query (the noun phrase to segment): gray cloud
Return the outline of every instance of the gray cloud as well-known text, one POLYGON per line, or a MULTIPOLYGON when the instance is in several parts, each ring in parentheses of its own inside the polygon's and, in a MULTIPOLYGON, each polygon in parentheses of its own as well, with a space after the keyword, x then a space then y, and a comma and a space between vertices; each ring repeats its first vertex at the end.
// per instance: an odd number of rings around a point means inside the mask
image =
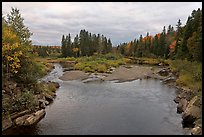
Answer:
POLYGON ((102 34, 111 39, 114 45, 124 42, 127 42, 135 38, 139 38, 140 33, 144 36, 148 32, 153 35, 162 31, 163 26, 173 25, 174 28, 179 18, 184 25, 188 17, 191 13, 193 9, 202 8, 202 2, 163 2, 144 2, 146 3, 138 2, 94 2, 75 2, 77 3, 71 2, 54 2, 56 3, 48 2, 4 2, 2 4, 2 12, 4 15, 9 13, 11 11, 11 7, 15 7, 19 9, 22 16, 25 20, 24 21, 25 25, 28 26, 31 31, 34 35, 32 37, 33 44, 52 45, 60 45, 62 35, 70 33, 73 38, 81 29, 85 29, 92 33, 98 34, 98 33, 102 34))

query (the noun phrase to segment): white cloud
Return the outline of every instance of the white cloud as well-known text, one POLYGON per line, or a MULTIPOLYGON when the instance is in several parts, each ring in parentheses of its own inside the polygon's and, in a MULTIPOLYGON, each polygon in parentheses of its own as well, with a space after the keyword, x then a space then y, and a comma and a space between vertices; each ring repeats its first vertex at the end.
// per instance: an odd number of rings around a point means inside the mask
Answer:
POLYGON ((70 33, 73 38, 81 29, 85 29, 92 33, 99 33, 104 35, 111 39, 114 44, 117 44, 122 42, 126 42, 134 38, 138 38, 140 34, 146 35, 146 32, 150 32, 150 34, 154 34, 162 31, 163 26, 171 25, 175 26, 179 18, 183 24, 186 22, 187 17, 191 14, 192 10, 199 8, 202 8, 202 2, 175 2, 163 2, 118 2, 75 2, 53 2, 2 2, 2 13, 5 15, 11 11, 11 7, 15 7, 19 9, 22 16, 25 20, 25 24, 34 34, 32 37, 33 43, 43 44, 48 45, 60 45, 61 38, 62 34, 66 34, 70 33))

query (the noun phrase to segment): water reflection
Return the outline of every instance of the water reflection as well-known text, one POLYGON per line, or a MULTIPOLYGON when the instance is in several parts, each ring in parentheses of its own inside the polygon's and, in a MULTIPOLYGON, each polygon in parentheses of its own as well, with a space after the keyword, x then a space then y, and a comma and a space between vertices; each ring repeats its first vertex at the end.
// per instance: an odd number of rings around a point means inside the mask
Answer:
POLYGON ((61 66, 57 65, 55 68, 57 73, 52 73, 46 77, 46 80, 52 80, 60 82, 60 87, 57 92, 57 96, 54 102, 46 108, 46 116, 35 126, 31 128, 27 128, 10 130, 10 134, 24 134, 57 135, 70 134, 75 135, 92 134, 90 135, 99 134, 121 134, 152 135, 150 134, 159 135, 163 134, 165 135, 169 134, 180 135, 189 134, 189 130, 183 129, 181 122, 182 120, 180 115, 176 113, 176 105, 173 101, 176 89, 165 86, 158 80, 151 79, 145 80, 137 80, 129 82, 115 83, 115 81, 82 83, 82 81, 62 81, 57 78, 63 73, 61 66))

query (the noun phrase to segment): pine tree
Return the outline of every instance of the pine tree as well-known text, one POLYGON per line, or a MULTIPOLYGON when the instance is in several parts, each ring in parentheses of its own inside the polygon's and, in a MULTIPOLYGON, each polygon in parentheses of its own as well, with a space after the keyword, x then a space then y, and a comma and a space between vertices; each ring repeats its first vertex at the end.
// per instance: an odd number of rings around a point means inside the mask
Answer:
POLYGON ((66 48, 66 55, 70 57, 72 56, 72 47, 71 36, 69 32, 67 39, 66 37, 66 41, 67 43, 66 48))
POLYGON ((160 37, 159 42, 159 55, 160 57, 164 57, 165 56, 166 42, 166 30, 164 25, 163 30, 160 37))
POLYGON ((61 49, 62 57, 66 57, 66 49, 65 40, 65 36, 64 35, 62 36, 61 47, 62 45, 61 49))
POLYGON ((80 55, 79 41, 79 40, 78 33, 74 39, 73 45, 74 47, 73 51, 75 56, 75 57, 79 57, 80 55))
POLYGON ((107 47, 107 51, 109 54, 112 50, 112 44, 110 38, 108 40, 107 47))

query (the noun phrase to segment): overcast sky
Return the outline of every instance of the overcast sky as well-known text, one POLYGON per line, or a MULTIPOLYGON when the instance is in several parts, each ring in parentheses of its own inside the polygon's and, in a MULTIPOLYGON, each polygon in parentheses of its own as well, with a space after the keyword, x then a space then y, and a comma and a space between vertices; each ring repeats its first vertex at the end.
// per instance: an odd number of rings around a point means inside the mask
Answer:
POLYGON ((25 25, 33 32, 33 36, 31 37, 33 44, 44 45, 61 45, 61 38, 63 34, 71 33, 72 39, 77 34, 79 34, 80 29, 85 29, 92 33, 98 34, 98 33, 102 34, 111 39, 112 43, 115 45, 123 42, 127 42, 139 37, 140 33, 144 36, 148 32, 153 35, 162 31, 163 27, 164 26, 168 27, 169 24, 175 26, 178 20, 181 19, 182 24, 185 24, 188 17, 194 9, 202 8, 202 2, 135 2, 75 2, 77 3, 69 2, 2 2, 2 11, 3 15, 10 13, 12 7, 18 8, 24 20, 25 25))

